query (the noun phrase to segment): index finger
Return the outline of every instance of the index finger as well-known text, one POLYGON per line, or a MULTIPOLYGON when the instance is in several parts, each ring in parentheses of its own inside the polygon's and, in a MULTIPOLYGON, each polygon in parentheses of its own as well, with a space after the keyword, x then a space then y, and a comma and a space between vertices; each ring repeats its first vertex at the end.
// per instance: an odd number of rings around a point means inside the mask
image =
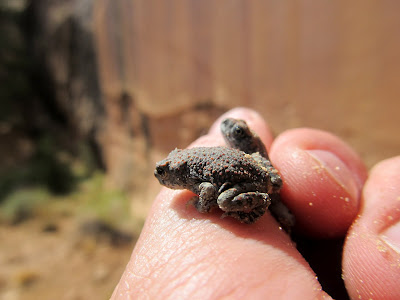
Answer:
MULTIPOLYGON (((289 237, 281 230, 276 222, 268 213, 253 224, 242 224, 230 218, 220 219, 221 213, 200 214, 194 207, 185 204, 194 194, 184 190, 171 190, 163 188, 154 203, 127 267, 113 295, 113 299, 127 299, 145 294, 149 299, 185 297, 208 299, 228 296, 232 298, 257 297, 268 295, 272 298, 278 297, 297 298, 319 298, 324 294, 312 270, 295 248, 289 237)), ((272 141, 272 135, 262 118, 255 112, 245 109, 237 109, 222 116, 244 119, 260 136, 265 141, 268 148, 272 141)), ((224 144, 218 128, 220 120, 216 121, 209 134, 196 141, 190 147, 202 145, 212 146, 224 144)))

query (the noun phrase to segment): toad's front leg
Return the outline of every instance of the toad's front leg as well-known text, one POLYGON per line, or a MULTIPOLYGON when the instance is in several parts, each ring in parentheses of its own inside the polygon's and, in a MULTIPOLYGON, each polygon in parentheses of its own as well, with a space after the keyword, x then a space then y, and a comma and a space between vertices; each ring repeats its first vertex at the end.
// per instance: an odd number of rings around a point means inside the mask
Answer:
POLYGON ((207 213, 208 211, 209 213, 212 208, 217 206, 217 203, 218 191, 214 185, 213 185, 209 182, 204 182, 199 185, 198 192, 199 196, 194 198, 194 205, 197 210, 202 213, 207 213))

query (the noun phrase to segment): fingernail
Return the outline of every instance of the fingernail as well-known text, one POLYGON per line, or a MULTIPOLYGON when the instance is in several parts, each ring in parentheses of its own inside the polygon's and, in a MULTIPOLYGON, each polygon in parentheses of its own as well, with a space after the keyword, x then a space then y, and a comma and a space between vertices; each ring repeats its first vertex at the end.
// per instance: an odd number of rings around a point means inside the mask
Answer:
POLYGON ((331 152, 324 150, 305 150, 316 162, 315 169, 318 170, 324 170, 347 192, 352 199, 357 200, 359 196, 359 190, 357 182, 354 176, 350 171, 348 167, 344 163, 344 162, 331 152))
POLYGON ((400 222, 398 222, 387 229, 381 233, 381 238, 394 250, 398 253, 400 253, 400 222))

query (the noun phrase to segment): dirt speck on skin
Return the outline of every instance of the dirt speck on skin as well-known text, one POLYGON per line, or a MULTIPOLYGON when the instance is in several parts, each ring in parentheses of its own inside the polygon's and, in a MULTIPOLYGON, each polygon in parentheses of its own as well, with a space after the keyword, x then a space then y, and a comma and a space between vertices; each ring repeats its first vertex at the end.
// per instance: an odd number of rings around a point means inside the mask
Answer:
POLYGON ((79 229, 77 220, 72 217, 61 219, 56 225, 58 229, 49 231, 43 230, 46 225, 43 220, 37 219, 30 220, 15 226, 0 225, 0 232, 1 248, 0 255, 0 300, 67 299, 108 299, 111 295, 125 268, 134 246, 135 240, 122 244, 117 245, 82 234, 79 229))

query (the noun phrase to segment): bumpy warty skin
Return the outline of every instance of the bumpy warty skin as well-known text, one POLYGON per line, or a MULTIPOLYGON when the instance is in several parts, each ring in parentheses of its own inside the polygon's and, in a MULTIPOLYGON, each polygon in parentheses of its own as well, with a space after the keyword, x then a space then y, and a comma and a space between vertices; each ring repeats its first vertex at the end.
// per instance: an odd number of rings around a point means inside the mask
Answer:
POLYGON ((232 186, 238 183, 249 183, 253 187, 255 191, 269 193, 272 188, 271 178, 267 168, 259 162, 254 159, 253 156, 236 149, 224 147, 199 147, 195 148, 182 150, 176 149, 171 152, 166 159, 159 162, 156 166, 155 175, 162 185, 176 189, 188 189, 195 193, 199 192, 198 187, 203 182, 209 182, 218 188, 227 183, 232 186))

